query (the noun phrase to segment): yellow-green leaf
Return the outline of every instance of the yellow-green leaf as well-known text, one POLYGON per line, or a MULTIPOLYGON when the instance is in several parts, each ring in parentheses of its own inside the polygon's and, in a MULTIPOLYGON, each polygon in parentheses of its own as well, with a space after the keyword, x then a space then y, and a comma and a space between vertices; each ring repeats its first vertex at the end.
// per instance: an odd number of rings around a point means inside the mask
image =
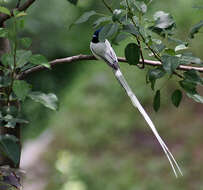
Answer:
POLYGON ((11 16, 10 10, 5 7, 1 6, 0 7, 0 13, 3 13, 8 15, 11 16))

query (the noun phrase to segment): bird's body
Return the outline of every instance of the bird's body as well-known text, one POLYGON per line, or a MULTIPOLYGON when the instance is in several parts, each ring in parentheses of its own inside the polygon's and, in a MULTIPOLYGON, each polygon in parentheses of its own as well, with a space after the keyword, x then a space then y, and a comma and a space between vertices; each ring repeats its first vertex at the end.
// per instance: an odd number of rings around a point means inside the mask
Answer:
POLYGON ((90 44, 90 48, 94 56, 98 59, 104 60, 113 70, 115 76, 121 85, 125 90, 127 94, 130 98, 132 102, 132 103, 140 112, 148 124, 161 146, 168 159, 176 177, 178 176, 176 171, 177 169, 182 176, 182 173, 176 161, 166 145, 158 133, 153 123, 148 115, 129 86, 122 73, 120 70, 117 57, 111 45, 107 39, 103 42, 99 42, 99 33, 101 29, 99 30, 98 30, 94 33, 93 38, 90 44))

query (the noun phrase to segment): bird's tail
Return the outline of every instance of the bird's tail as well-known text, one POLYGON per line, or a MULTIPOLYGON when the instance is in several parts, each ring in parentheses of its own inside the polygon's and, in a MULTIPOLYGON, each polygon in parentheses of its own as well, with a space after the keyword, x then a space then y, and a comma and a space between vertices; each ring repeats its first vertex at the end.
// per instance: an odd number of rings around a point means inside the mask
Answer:
POLYGON ((168 159, 174 173, 177 178, 178 176, 177 171, 181 174, 179 175, 183 175, 181 170, 172 154, 160 136, 157 131, 153 123, 148 115, 145 111, 144 109, 133 92, 132 91, 128 84, 119 68, 116 70, 114 70, 115 75, 119 82, 125 90, 128 95, 129 96, 131 100, 133 105, 138 108, 138 109, 146 121, 153 132, 155 136, 160 144, 164 152, 168 159))

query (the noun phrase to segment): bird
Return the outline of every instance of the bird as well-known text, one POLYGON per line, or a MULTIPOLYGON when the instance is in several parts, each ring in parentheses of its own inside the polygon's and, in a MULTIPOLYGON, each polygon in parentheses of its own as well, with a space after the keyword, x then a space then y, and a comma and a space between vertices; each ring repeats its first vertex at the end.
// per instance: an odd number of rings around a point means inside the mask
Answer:
POLYGON ((118 59, 115 52, 107 38, 103 41, 99 41, 99 35, 102 29, 103 28, 100 28, 94 32, 92 39, 90 43, 90 49, 92 53, 97 59, 102 60, 107 63, 107 65, 111 67, 116 78, 120 84, 124 89, 129 97, 134 107, 136 107, 144 118, 150 128, 158 141, 166 156, 175 175, 177 178, 179 175, 183 176, 183 174, 179 166, 174 157, 159 134, 155 126, 150 118, 146 112, 133 92, 128 84, 121 71, 118 63, 118 59))

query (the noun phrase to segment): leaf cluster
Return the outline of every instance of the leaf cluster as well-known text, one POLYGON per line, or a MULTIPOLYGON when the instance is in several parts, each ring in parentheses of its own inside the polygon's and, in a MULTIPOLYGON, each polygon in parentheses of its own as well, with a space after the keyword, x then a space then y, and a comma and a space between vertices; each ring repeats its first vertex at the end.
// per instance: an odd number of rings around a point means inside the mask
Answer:
MULTIPOLYGON (((46 94, 42 92, 38 92, 32 91, 32 85, 26 81, 19 78, 20 74, 28 69, 33 67, 39 65, 50 68, 47 58, 40 54, 33 54, 30 48, 32 44, 32 40, 27 37, 22 37, 18 34, 24 29, 24 22, 26 14, 24 11, 20 12, 14 9, 13 16, 9 21, 10 22, 7 28, 0 28, 0 38, 4 38, 9 40, 10 47, 10 51, 1 55, 0 60, 0 125, 1 127, 13 129, 29 122, 21 118, 21 113, 20 104, 28 98, 36 102, 38 102, 49 108, 53 110, 57 110, 57 99, 56 95, 52 93, 46 94)), ((13 135, 8 134, 0 135, 0 149, 1 153, 10 159, 16 167, 19 164, 20 158, 21 147, 18 139, 13 135)), ((11 16, 10 10, 5 7, 0 7, 0 12, 11 16)))
MULTIPOLYGON (((103 0, 104 4, 110 11, 111 15, 104 15, 93 10, 86 12, 78 18, 74 24, 80 24, 88 21, 93 16, 96 18, 92 25, 95 30, 101 28, 99 36, 100 41, 107 39, 111 40, 113 44, 117 45, 126 38, 130 38, 132 42, 127 45, 125 49, 125 56, 129 64, 138 66, 143 63, 143 67, 138 68, 144 68, 144 53, 161 62, 163 64, 154 68, 149 68, 146 77, 147 83, 150 83, 153 91, 156 89, 155 85, 157 80, 165 77, 170 79, 177 75, 180 79, 177 80, 179 87, 172 92, 171 97, 172 103, 177 107, 179 106, 182 98, 182 90, 186 92, 187 96, 202 104, 202 97, 197 93, 196 87, 201 84, 202 79, 197 71, 190 70, 185 72, 176 69, 181 65, 203 66, 202 62, 199 58, 192 55, 192 53, 188 52, 189 42, 188 41, 183 41, 174 37, 176 30, 176 23, 171 14, 163 11, 158 11, 154 13, 152 17, 146 15, 150 4, 153 1, 143 0, 122 0, 120 3, 120 7, 113 10, 107 3, 103 0), (192 87, 192 91, 188 90, 192 87)), ((154 110, 157 112, 160 106, 161 94, 161 88, 158 87, 155 93, 154 100, 154 110)), ((202 21, 190 30, 189 34, 192 39, 202 26, 202 21)))

